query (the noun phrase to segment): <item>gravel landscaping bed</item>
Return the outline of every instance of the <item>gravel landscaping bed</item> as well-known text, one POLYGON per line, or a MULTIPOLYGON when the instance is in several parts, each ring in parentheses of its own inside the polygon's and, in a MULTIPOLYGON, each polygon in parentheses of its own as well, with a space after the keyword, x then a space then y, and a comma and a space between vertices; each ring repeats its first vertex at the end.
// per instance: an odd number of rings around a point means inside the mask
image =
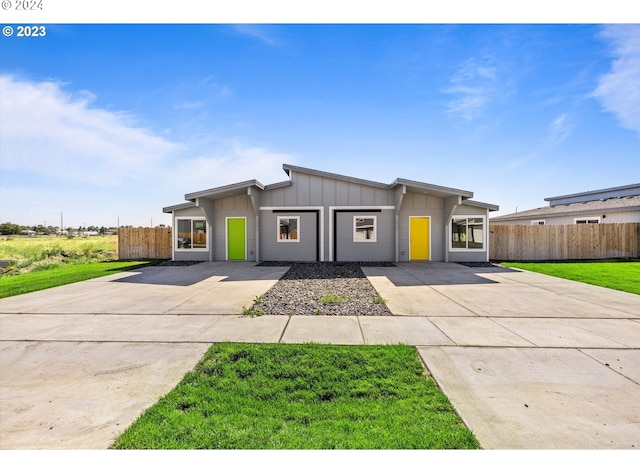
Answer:
MULTIPOLYGON (((288 263, 292 266, 287 272, 267 293, 255 300, 251 309, 247 310, 245 314, 290 315, 342 315, 387 316, 391 313, 364 274, 360 267, 361 263, 288 263)), ((374 264, 370 265, 388 265, 389 263, 374 264)))

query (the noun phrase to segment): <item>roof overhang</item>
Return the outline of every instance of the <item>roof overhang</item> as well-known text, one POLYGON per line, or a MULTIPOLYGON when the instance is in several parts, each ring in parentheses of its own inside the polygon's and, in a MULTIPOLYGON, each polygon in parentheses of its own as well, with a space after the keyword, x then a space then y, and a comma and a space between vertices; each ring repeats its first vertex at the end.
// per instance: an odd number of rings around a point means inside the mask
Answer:
POLYGON ((497 211, 499 210, 499 206, 497 205, 465 199, 462 202, 463 205, 471 206, 486 209, 492 212, 497 211))
POLYGON ((210 189, 187 194, 186 194, 184 199, 194 201, 199 198, 202 198, 212 200, 216 200, 239 195, 247 194, 247 189, 253 187, 264 190, 265 186, 261 183, 254 179, 210 189))
POLYGON ((390 189, 402 185, 406 186, 408 192, 429 195, 429 196, 443 198, 453 196, 459 196, 465 199, 473 197, 473 192, 426 183, 401 178, 397 178, 394 182, 389 185, 390 189))
POLYGON ((163 212, 166 213, 172 213, 172 212, 191 208, 195 206, 196 206, 194 202, 186 202, 188 203, 183 203, 176 205, 168 206, 163 208, 163 212))

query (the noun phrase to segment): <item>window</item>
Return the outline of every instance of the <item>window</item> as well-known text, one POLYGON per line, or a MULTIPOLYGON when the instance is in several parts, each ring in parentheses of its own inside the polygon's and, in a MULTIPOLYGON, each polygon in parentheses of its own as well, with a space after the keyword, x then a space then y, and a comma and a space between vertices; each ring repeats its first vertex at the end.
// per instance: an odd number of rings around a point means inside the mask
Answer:
POLYGON ((376 216, 354 216, 354 225, 353 238, 354 242, 376 242, 376 216))
POLYGON ((278 226, 277 233, 277 242, 300 242, 300 235, 299 226, 300 220, 299 216, 292 217, 286 216, 279 216, 277 219, 278 226))
POLYGON ((578 218, 574 219, 574 224, 596 224, 600 223, 600 218, 598 217, 592 217, 588 218, 578 218))
POLYGON ((482 216, 454 216, 451 223, 451 235, 450 250, 485 250, 485 228, 484 224, 485 218, 482 216))
POLYGON ((531 223, 531 225, 545 225, 545 220, 532 220, 531 223))
POLYGON ((186 250, 196 250, 207 249, 207 224, 205 219, 189 218, 177 219, 177 239, 176 243, 177 249, 186 250))

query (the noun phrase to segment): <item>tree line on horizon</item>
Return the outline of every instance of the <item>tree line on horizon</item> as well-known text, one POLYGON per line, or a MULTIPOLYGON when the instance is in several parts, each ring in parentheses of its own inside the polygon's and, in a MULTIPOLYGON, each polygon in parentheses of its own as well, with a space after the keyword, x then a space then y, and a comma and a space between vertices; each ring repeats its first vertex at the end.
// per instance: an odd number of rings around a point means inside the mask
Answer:
MULTIPOLYGON (((41 224, 30 226, 21 225, 9 222, 0 224, 0 235, 18 235, 30 231, 34 232, 39 235, 81 234, 84 233, 88 233, 102 235, 118 234, 118 227, 91 226, 66 227, 61 231, 59 226, 45 226, 41 224)), ((127 225, 125 226, 120 226, 120 228, 135 228, 131 225, 127 225)), ((166 226, 162 224, 154 228, 165 228, 166 226)))

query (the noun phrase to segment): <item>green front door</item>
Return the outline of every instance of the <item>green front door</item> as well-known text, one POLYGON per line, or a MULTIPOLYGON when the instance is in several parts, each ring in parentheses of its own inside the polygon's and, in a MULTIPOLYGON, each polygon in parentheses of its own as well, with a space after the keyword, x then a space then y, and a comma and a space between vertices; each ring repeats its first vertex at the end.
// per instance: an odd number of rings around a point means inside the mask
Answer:
POLYGON ((246 218, 227 218, 227 260, 246 260, 246 218))

